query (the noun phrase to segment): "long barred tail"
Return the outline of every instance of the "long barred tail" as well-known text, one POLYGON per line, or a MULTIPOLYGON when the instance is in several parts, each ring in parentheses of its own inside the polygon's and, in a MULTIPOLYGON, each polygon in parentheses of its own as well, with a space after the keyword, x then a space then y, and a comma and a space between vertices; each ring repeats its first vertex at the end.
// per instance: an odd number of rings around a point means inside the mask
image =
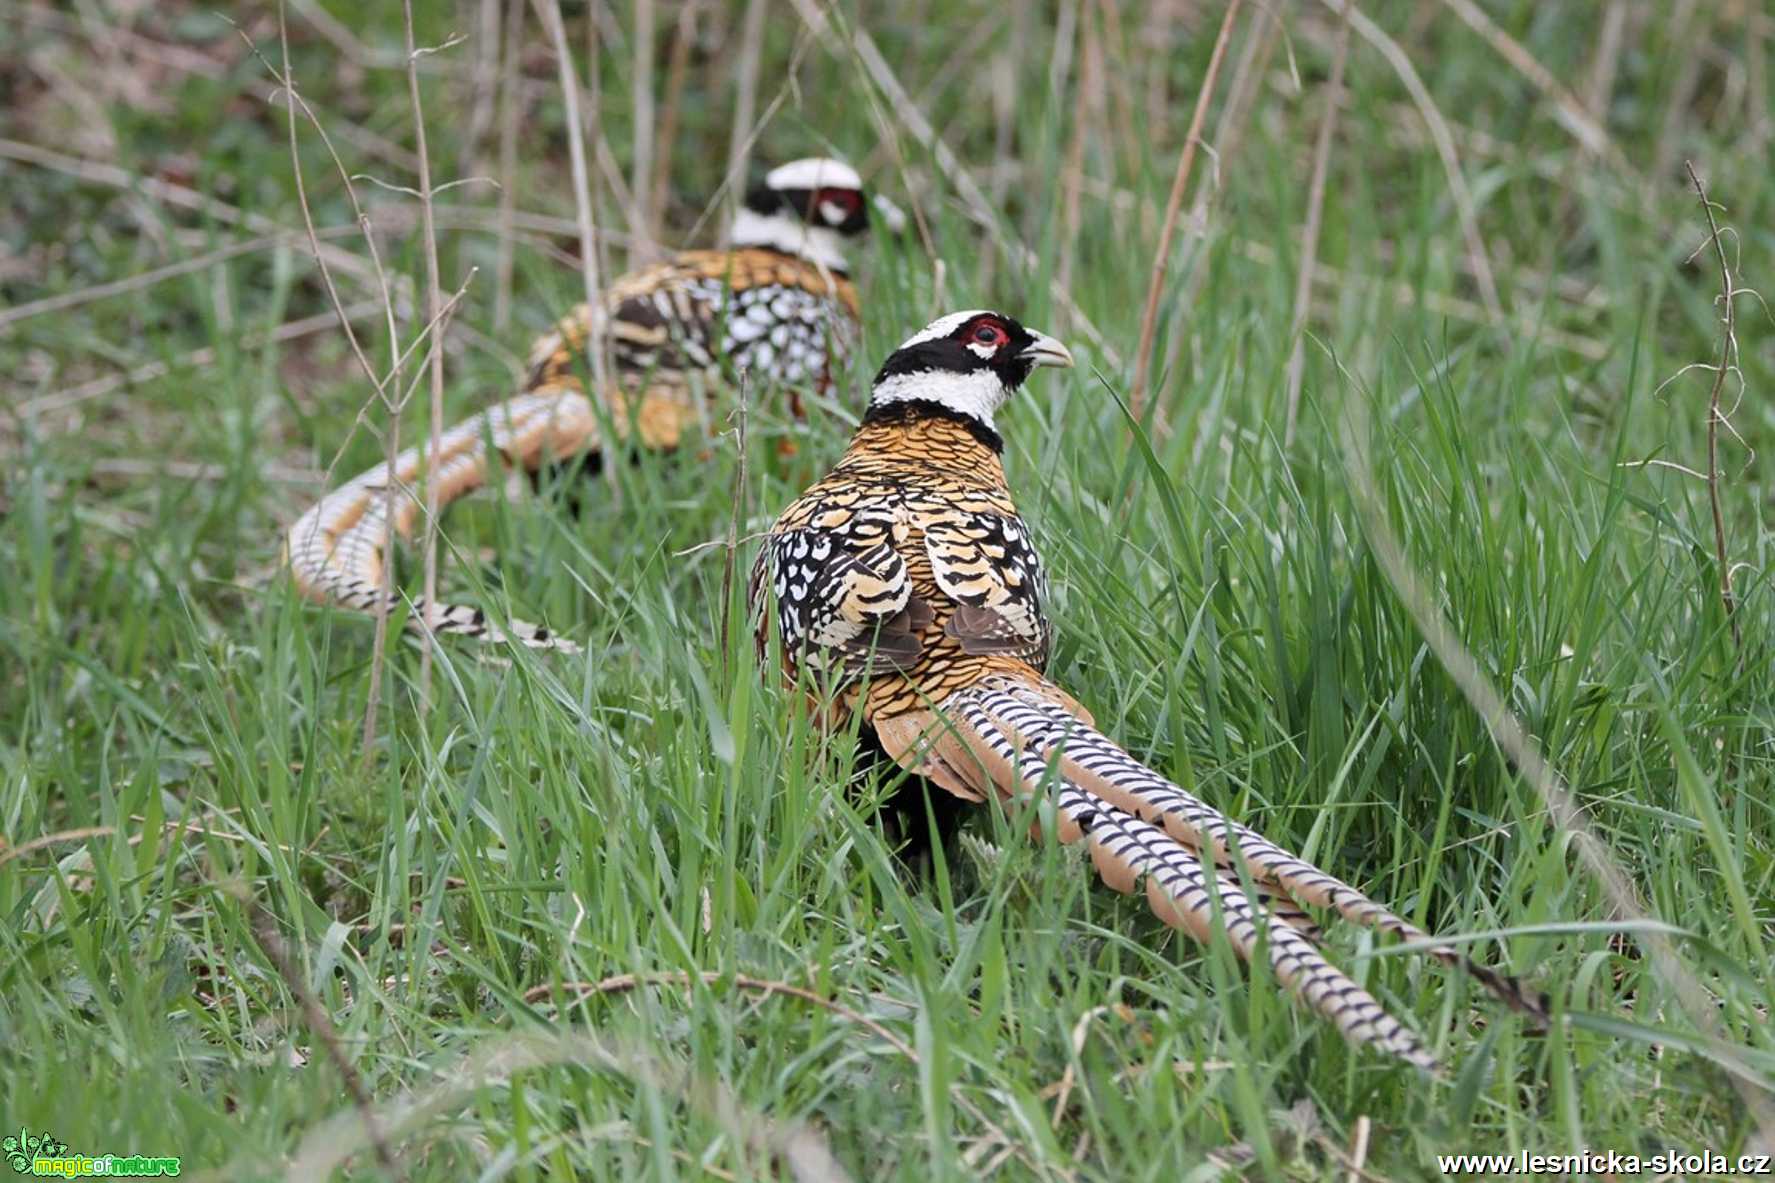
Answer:
MULTIPOLYGON (((488 443, 511 464, 533 472, 549 461, 578 455, 599 446, 598 418, 585 395, 566 385, 549 385, 520 394, 461 423, 443 434, 431 477, 438 481, 439 509, 481 487, 489 479, 488 443)), ((378 465, 331 492, 298 519, 286 537, 286 556, 299 591, 314 601, 375 613, 382 607, 389 478, 386 465, 378 465)), ((493 624, 479 608, 441 603, 429 605, 417 597, 407 625, 411 631, 468 636, 497 642, 509 639, 533 648, 577 652, 579 646, 544 627, 514 620, 506 628, 493 624)), ((401 453, 395 461, 394 535, 409 541, 425 506, 415 488, 424 467, 425 448, 416 446, 401 453)), ((398 593, 389 593, 388 608, 402 602, 398 593)))
POLYGON ((992 691, 989 708, 1016 734, 1046 751, 1056 751, 1069 775, 1120 810, 1160 825, 1170 837, 1197 850, 1208 846, 1218 867, 1232 868, 1235 848, 1257 882, 1272 885, 1300 902, 1327 908, 1358 924, 1428 946, 1424 951, 1444 964, 1469 974, 1509 1007, 1542 1023, 1547 1020, 1547 1003, 1511 977, 1469 959, 1453 946, 1443 944, 1364 894, 1223 815, 1140 763, 1115 743, 1039 694, 1010 688, 992 691))
POLYGON ((1150 905, 1161 919, 1206 941, 1215 929, 1215 911, 1234 950, 1249 960, 1263 934, 1276 978, 1358 1044, 1376 1047, 1427 1069, 1436 1063, 1414 1035, 1321 954, 1317 928, 1301 904, 1323 907, 1368 927, 1430 944, 1430 954, 1471 974, 1515 1009, 1544 1020, 1546 1006, 1506 975, 1471 961, 1360 893, 1221 814, 1147 768, 1075 713, 1076 705, 1052 687, 1000 680, 953 694, 916 724, 876 726, 889 751, 904 765, 956 791, 975 797, 985 789, 1018 796, 1045 787, 1054 795, 1064 841, 1087 840, 1094 865, 1109 886, 1127 893, 1143 881, 1150 905), (1256 889, 1256 902, 1241 887, 1238 869, 1241 863, 1256 889))

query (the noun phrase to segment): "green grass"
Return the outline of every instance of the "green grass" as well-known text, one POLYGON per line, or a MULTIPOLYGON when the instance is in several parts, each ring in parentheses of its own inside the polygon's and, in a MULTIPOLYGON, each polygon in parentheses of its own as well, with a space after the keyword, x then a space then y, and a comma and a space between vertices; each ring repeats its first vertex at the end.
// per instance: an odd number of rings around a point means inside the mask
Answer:
MULTIPOLYGON (((755 160, 838 150, 924 214, 945 286, 916 235, 865 251, 866 342, 843 394, 798 425, 768 396, 753 412, 743 529, 757 529, 839 450, 878 358, 938 309, 993 304, 1070 341, 1081 368, 1040 377, 1003 417, 1009 470, 1058 588, 1056 675, 1133 751, 1189 788, 1438 931, 1484 935, 1475 947, 1552 993, 1558 1020, 1540 1037, 1448 972, 1339 929, 1332 947, 1450 1066, 1442 1081, 1347 1047, 1275 988, 1097 886, 1080 851, 1027 841, 1028 818, 984 810, 928 857, 901 859, 875 808, 897 785, 865 764, 849 736, 818 737, 753 655, 716 546, 731 522, 735 447, 614 466, 601 486, 465 504, 449 516, 448 589, 584 640, 578 660, 443 647, 429 714, 417 711, 418 649, 392 646, 377 745, 362 750, 371 627, 297 602, 274 569, 280 532, 321 488, 276 474, 331 464, 368 392, 335 331, 267 349, 249 335, 328 307, 301 242, 0 330, 0 588, 0 1130, 46 1130, 78 1152, 176 1154, 200 1177, 295 1175, 336 1149, 348 1177, 380 1177, 343 1084, 253 928, 254 905, 271 914, 414 1178, 793 1177, 795 1135, 825 1146, 854 1178, 1210 1178, 1212 1153, 1250 1159, 1251 1177, 1344 1178, 1334 1154, 1368 1118, 1370 1172, 1434 1178, 1436 1152, 1747 1150, 1756 1120, 1711 1049, 1441 666, 1372 555, 1338 428, 1360 406, 1384 514, 1458 635, 1566 780, 1699 981, 1765 1106, 1775 1077, 1769 1026, 1775 779, 1768 317, 1739 298, 1746 393, 1722 453, 1724 509, 1743 638, 1737 652, 1720 605, 1705 488, 1637 458, 1704 464, 1706 375, 1659 383, 1717 347, 1716 281, 1679 161, 1692 156, 1736 231, 1745 284, 1768 283, 1775 189, 1747 118, 1743 65, 1770 44, 1710 15, 1677 32, 1657 13, 1628 22, 1605 120, 1638 180, 1586 159, 1522 79, 1441 9, 1379 2, 1369 14, 1403 43, 1456 133, 1512 325, 1507 333, 1439 300, 1477 301, 1443 171, 1385 60, 1354 42, 1319 255, 1341 277, 1318 285, 1298 441, 1283 447, 1284 379, 1308 174, 1335 29, 1323 10, 1295 9, 1237 149, 1224 144, 1209 238, 1183 244, 1163 304, 1159 397, 1139 436, 1122 412, 1163 198, 1220 12, 1192 12, 1171 51, 1145 37, 1143 5, 1118 11, 1124 54, 1085 113, 1088 186, 1070 239, 1063 185, 1080 53, 1052 91, 1053 24, 991 4, 871 6, 864 20, 901 78, 1042 263, 1032 275, 997 248, 855 63, 797 43, 790 6, 772 5, 760 106, 784 92, 755 160), (40 401, 85 380, 210 346, 215 361, 71 405, 40 401), (714 977, 582 999, 560 985, 628 973, 714 977), (1068 255, 1071 296, 1126 365, 1116 366, 1047 294, 1068 255), (739 987, 735 975, 806 986, 845 1011, 739 987), (1001 161, 996 76, 1014 83, 1001 161), (1162 126, 1143 116, 1154 85, 1169 88, 1162 126)), ((30 19, 0 61, 7 136, 188 182, 287 227, 299 225, 281 110, 250 96, 265 72, 205 9, 154 5, 129 27, 218 63, 210 78, 123 56, 149 100, 132 102, 78 25, 30 19), (69 135, 102 116, 111 146, 69 135), (86 106, 51 76, 86 81, 86 106)), ((185 259, 240 236, 222 223, 5 159, 0 297, 8 307, 185 259)), ((579 278, 528 238, 519 245, 514 325, 492 327, 493 236, 451 231, 441 241, 447 287, 478 265, 461 320, 484 336, 449 357, 447 403, 460 416, 512 387, 512 356, 579 293, 579 278)), ((669 239, 688 232, 725 159, 739 5, 692 55, 672 165, 669 239)), ((326 121, 411 143, 404 74, 354 66, 293 16, 297 76, 326 121)), ((538 51, 519 149, 518 207, 572 216, 552 59, 538 51)), ((1582 11, 1499 2, 1485 7, 1560 80, 1585 88, 1599 31, 1582 11)), ((434 176, 485 174, 497 153, 464 159, 469 44, 426 81, 434 176)), ((626 168, 631 49, 605 37, 603 130, 626 168)), ((343 193, 311 131, 302 146, 317 222, 349 223, 343 193)), ((399 46, 398 6, 329 6, 372 47, 399 46)), ((478 27, 473 4, 426 15, 421 43, 478 27)), ((357 139, 340 145, 351 168, 410 183, 357 139)), ((416 237, 384 238, 391 268, 424 274, 416 237)), ((374 462, 380 444, 359 431, 334 478, 374 462)), ((467 187, 450 201, 491 211, 491 190, 467 187)), ((677 5, 660 5, 661 78, 677 5)), ((238 18, 270 51, 276 24, 238 18)), ((405 200, 364 186, 381 217, 405 200)))

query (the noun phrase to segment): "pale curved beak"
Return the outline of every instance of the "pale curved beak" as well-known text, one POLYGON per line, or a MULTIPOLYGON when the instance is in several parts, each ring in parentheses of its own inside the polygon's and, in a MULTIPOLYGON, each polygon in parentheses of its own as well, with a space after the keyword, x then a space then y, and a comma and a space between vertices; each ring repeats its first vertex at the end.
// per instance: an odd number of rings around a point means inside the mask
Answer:
POLYGON ((1055 338, 1029 329, 1034 341, 1017 354, 1018 359, 1029 361, 1032 366, 1043 366, 1063 368, 1071 368, 1075 365, 1074 357, 1065 345, 1055 338))
POLYGON ((872 196, 871 202, 877 214, 891 233, 897 234, 902 232, 907 224, 906 215, 897 205, 883 195, 877 194, 872 196))

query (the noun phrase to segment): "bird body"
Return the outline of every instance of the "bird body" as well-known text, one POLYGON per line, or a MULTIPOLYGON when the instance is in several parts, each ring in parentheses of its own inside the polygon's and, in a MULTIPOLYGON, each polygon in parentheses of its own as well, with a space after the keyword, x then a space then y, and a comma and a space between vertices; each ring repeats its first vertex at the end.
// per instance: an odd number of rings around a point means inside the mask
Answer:
MULTIPOLYGON (((730 250, 691 250, 616 280, 591 304, 579 304, 533 346, 522 392, 446 431, 435 458, 416 446, 396 457, 393 474, 379 464, 326 496, 297 520, 286 537, 286 554, 299 591, 317 601, 370 612, 399 603, 398 593, 384 591, 387 537, 410 538, 422 511, 414 486, 425 476, 438 482, 440 508, 481 486, 490 478, 490 449, 509 466, 535 473, 552 463, 601 453, 608 442, 652 450, 671 449, 707 423, 709 395, 743 370, 758 384, 787 389, 797 415, 801 389, 830 389, 855 342, 860 318, 859 299, 846 267, 842 246, 868 229, 868 209, 857 173, 837 161, 814 159, 783 165, 750 192, 732 229, 730 250), (591 390, 586 351, 595 344, 607 353, 611 374, 602 390, 591 390)), ((512 620, 509 633, 490 623, 479 608, 415 601, 411 627, 497 640, 509 637, 532 647, 573 649, 573 644, 540 626, 512 620)), ((878 201, 891 222, 898 212, 878 201)))
POLYGON ((857 715, 898 765, 969 801, 1045 795, 1052 803, 1062 841, 1086 840, 1095 868, 1110 887, 1127 893, 1142 885, 1157 916, 1205 941, 1219 929, 1246 960, 1264 948, 1278 979, 1360 1045, 1372 1045, 1428 1069, 1435 1061, 1414 1035, 1323 956, 1309 904, 1428 946, 1432 956, 1464 969, 1516 1008, 1537 1014, 1540 1007, 1511 980, 1443 945, 1359 892, 1206 805, 1137 760, 1097 729, 1089 712, 1044 673, 1052 639, 1046 580, 1028 527, 1019 516, 1005 478, 993 415, 1038 365, 1071 365, 1066 348, 998 313, 979 311, 943 317, 901 346, 877 374, 869 410, 841 461, 784 511, 766 536, 750 582, 762 652, 774 622, 789 678, 817 695, 830 724, 857 715), (1241 869, 1256 889, 1246 895, 1241 869))

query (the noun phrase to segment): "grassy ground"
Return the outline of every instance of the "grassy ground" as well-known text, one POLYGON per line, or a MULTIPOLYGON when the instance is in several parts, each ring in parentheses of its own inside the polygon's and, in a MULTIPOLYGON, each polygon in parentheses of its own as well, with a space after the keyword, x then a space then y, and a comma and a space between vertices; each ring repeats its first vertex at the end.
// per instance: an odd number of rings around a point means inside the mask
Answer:
MULTIPOLYGON (((834 149, 922 218, 920 232, 865 252, 866 344, 845 394, 796 425, 770 397, 753 411, 740 528, 756 529, 840 448, 871 366, 932 311, 991 303, 1070 341, 1081 369, 1043 377, 1005 415, 1009 467, 1059 588, 1057 673, 1130 748, 1198 792, 1439 931, 1460 932, 1552 994, 1560 1018, 1542 1038, 1441 970, 1338 931, 1333 947, 1450 1065, 1441 1081, 1346 1047, 1277 992, 1096 886, 1078 852, 1027 842, 1022 820, 984 811, 930 857, 903 861, 874 812, 895 785, 798 722, 741 635, 720 541, 733 521, 737 448, 640 462, 597 485, 466 504, 448 518, 448 589, 585 640, 580 660, 442 649, 430 713, 417 710, 418 649, 392 647, 375 746, 363 748, 371 627, 297 603, 275 570, 279 532, 325 487, 380 455, 374 432, 351 430, 368 391, 333 325, 267 346, 266 332, 328 311, 305 241, 289 236, 130 290, 0 324, 0 1129, 47 1131, 77 1152, 175 1154, 200 1178, 384 1176, 348 1092, 358 1081, 407 1178, 830 1177, 833 1158, 852 1178, 1206 1178, 1231 1162, 1252 1177, 1338 1178, 1363 1129, 1371 1176, 1434 1177, 1436 1152, 1751 1150, 1775 1077, 1768 980, 1775 794, 1769 318, 1755 296, 1737 298, 1745 391, 1719 453, 1739 644, 1724 614, 1705 485, 1660 461, 1705 468, 1708 372, 1676 373, 1718 353, 1719 276, 1680 163, 1691 157, 1717 200, 1743 284, 1770 283, 1769 22, 1754 5, 1556 7, 1489 1, 1483 7, 1607 133, 1598 150, 1448 4, 1371 5, 1447 124, 1503 314, 1488 309, 1441 157, 1395 65, 1357 28, 1330 158, 1297 437, 1285 443, 1290 327, 1338 20, 1327 8, 1287 5, 1279 38, 1240 15, 1206 126, 1207 234, 1182 233, 1161 306, 1156 393, 1140 430, 1123 415, 1164 198, 1222 11, 1217 5, 866 5, 862 25, 996 211, 991 232, 856 58, 807 37, 789 4, 769 5, 759 65, 760 161, 834 149), (1700 1028, 1547 811, 1432 651, 1383 567, 1354 490, 1367 473, 1385 520, 1460 640, 1571 789, 1704 994, 1700 1028), (622 974, 682 977, 588 998, 563 985, 622 974), (353 1075, 342 1076, 299 1001, 317 998, 353 1075)), ((281 109, 267 104, 268 71, 208 6, 0 2, 10 45, 0 52, 0 303, 16 309, 301 225, 281 109), (226 207, 184 209, 164 184, 201 189, 226 207)), ((498 195, 479 182, 452 191, 441 245, 446 289, 477 268, 451 339, 445 398, 454 418, 512 387, 516 355, 578 292, 561 104, 539 25, 527 14, 514 174, 517 232, 510 323, 498 323, 498 195)), ((322 37, 303 4, 291 16, 296 75, 351 171, 409 186, 412 136, 397 6, 328 4, 344 35, 322 37)), ((744 5, 702 9, 677 103, 667 100, 680 4, 658 4, 652 123, 675 107, 660 237, 689 239, 727 158, 744 5)), ((499 174, 498 111, 477 101, 481 6, 422 11, 419 42, 470 39, 425 61, 432 167, 439 180, 499 174)), ((615 4, 597 48, 602 134, 622 175, 633 158, 636 7, 615 4)), ((424 276, 410 199, 359 180, 391 270, 424 276)), ((311 128, 300 147, 316 221, 363 259, 342 185, 311 128)), ((245 5, 231 15, 276 61, 276 19, 245 5)), ((609 176, 597 184, 603 225, 631 222, 609 176)), ((390 344, 374 314, 358 323, 376 357, 390 344)))

